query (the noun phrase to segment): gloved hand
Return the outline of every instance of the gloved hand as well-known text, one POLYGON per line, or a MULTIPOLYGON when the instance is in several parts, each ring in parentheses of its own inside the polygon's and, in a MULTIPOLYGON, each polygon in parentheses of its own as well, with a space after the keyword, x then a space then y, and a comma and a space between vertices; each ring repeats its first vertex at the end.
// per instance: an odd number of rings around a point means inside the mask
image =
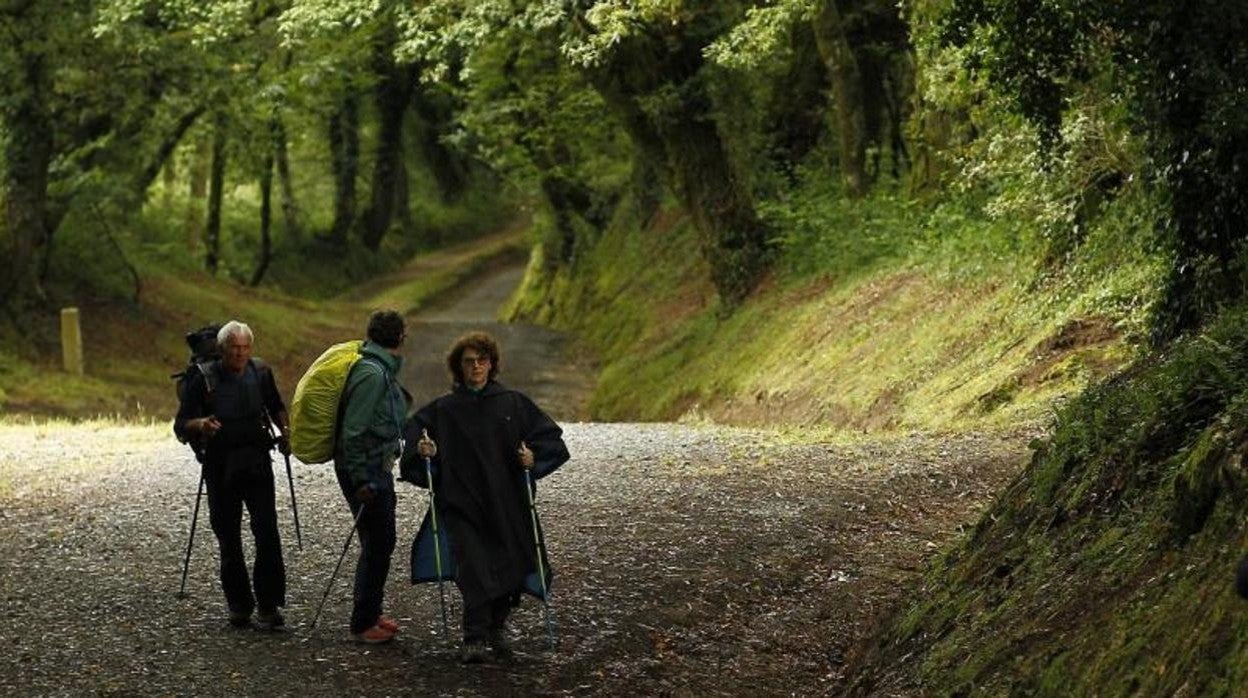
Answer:
POLYGON ((356 500, 362 504, 366 504, 370 502, 374 499, 376 493, 370 484, 366 484, 361 486, 356 490, 355 494, 356 500))
POLYGON ((276 444, 279 451, 283 456, 287 456, 291 455, 291 449, 289 432, 281 432, 276 440, 276 444))

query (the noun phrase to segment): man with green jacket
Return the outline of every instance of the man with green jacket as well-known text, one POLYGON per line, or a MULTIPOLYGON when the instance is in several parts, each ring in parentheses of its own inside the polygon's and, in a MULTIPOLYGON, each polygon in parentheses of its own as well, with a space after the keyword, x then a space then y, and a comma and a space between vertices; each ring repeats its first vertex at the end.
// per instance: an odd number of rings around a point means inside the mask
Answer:
POLYGON ((360 349, 361 357, 351 369, 343 392, 342 411, 335 448, 335 470, 339 484, 354 517, 358 519, 357 529, 361 547, 354 580, 353 607, 350 625, 352 636, 358 641, 372 644, 390 641, 399 630, 397 623, 382 611, 385 584, 396 539, 395 518, 394 464, 401 454, 403 425, 407 404, 397 378, 402 362, 401 348, 406 338, 404 320, 400 314, 392 310, 374 312, 370 317, 367 329, 367 340, 360 349))

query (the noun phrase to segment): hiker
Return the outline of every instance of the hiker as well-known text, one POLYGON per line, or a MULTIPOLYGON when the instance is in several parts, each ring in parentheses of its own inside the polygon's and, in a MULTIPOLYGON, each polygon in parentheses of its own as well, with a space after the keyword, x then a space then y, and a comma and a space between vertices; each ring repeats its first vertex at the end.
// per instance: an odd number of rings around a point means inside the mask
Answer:
POLYGON ((395 620, 383 613, 384 588, 396 539, 393 466, 401 454, 403 425, 408 403, 397 379, 402 362, 401 348, 406 337, 404 319, 394 310, 372 312, 367 325, 366 340, 360 348, 361 358, 351 367, 343 392, 340 424, 334 452, 335 470, 340 487, 354 517, 358 517, 357 531, 361 546, 355 574, 350 632, 357 641, 373 644, 391 641, 400 628, 395 620))
POLYGON ((249 627, 253 611, 258 609, 255 626, 263 630, 279 630, 286 624, 279 609, 285 605, 285 572, 275 506, 275 488, 269 452, 274 444, 269 422, 275 424, 280 432, 276 442, 283 455, 289 453, 289 424, 286 409, 271 370, 263 361, 252 357, 253 334, 248 325, 233 319, 222 326, 217 335, 221 358, 210 361, 191 375, 175 421, 174 430, 184 440, 196 439, 203 452, 203 474, 207 489, 211 527, 219 543, 221 584, 227 604, 229 624, 235 627, 249 627), (248 510, 255 543, 255 566, 249 582, 241 535, 241 520, 244 504, 248 510))
MULTIPOLYGON (((505 624, 522 591, 538 594, 535 519, 531 517, 526 486, 525 468, 535 479, 551 473, 569 458, 560 427, 526 396, 497 382, 501 356, 497 342, 486 333, 472 332, 458 339, 447 354, 447 365, 454 382, 452 390, 418 410, 406 425, 406 439, 417 444, 401 461, 403 479, 428 488, 424 459, 431 458, 439 524, 450 543, 449 561, 456 570, 455 579, 463 600, 461 660, 468 664, 484 661, 491 649, 500 660, 511 656, 505 624)), ((413 559, 431 559, 433 543, 428 514, 413 547, 413 559)), ((549 564, 542 563, 549 578, 549 564)))

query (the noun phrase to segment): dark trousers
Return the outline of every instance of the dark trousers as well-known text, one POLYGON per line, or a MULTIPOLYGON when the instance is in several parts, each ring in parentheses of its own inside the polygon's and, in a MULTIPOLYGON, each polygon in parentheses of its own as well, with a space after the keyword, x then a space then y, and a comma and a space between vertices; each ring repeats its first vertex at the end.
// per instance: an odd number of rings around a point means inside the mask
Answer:
POLYGON ((358 522, 357 531, 361 546, 354 579, 353 604, 350 627, 352 633, 359 633, 375 625, 382 612, 385 585, 396 540, 395 516, 396 500, 393 488, 375 493, 373 499, 362 506, 355 498, 355 487, 342 471, 336 471, 340 487, 351 509, 353 518, 359 514, 359 507, 364 506, 364 511, 358 522))
POLYGON ((473 605, 465 603, 463 611, 463 634, 465 642, 485 641, 492 633, 503 631, 514 604, 514 595, 508 595, 473 605))
POLYGON ((257 606, 263 611, 270 611, 285 605, 285 572, 275 506, 274 478, 267 452, 252 449, 232 451, 206 465, 204 473, 207 489, 211 527, 219 543, 221 585, 231 611, 250 614, 257 606), (256 551, 254 570, 249 580, 241 533, 241 518, 244 504, 248 510, 256 551))

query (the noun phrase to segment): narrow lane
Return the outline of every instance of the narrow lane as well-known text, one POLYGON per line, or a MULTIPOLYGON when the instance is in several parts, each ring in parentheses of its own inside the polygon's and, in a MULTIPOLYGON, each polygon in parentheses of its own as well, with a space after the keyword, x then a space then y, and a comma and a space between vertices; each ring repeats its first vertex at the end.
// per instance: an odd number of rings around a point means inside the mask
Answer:
MULTIPOLYGON (((0 427, 0 662, 0 695, 91 694, 160 695, 446 695, 451 696, 832 695, 841 687, 844 657, 883 611, 908 592, 924 565, 985 507, 1026 458, 1028 437, 1015 434, 909 435, 856 442, 805 444, 769 431, 682 425, 573 423, 590 387, 589 374, 567 359, 568 339, 543 328, 497 323, 493 314, 520 278, 516 268, 485 274, 460 296, 412 318, 404 382, 424 401, 448 386, 442 355, 456 336, 472 328, 496 333, 504 347, 503 381, 527 392, 563 421, 572 460, 543 483, 537 498, 555 575, 554 606, 560 646, 548 650, 541 606, 526 598, 510 626, 519 655, 515 661, 465 667, 457 661, 458 632, 441 635, 436 587, 408 583, 409 548, 427 504, 425 492, 406 486, 399 491, 396 552, 386 590, 387 609, 407 628, 395 643, 366 648, 347 641, 353 547, 314 631, 310 626, 351 526, 331 465, 294 465, 305 548, 293 546, 293 521, 279 461, 277 505, 288 575, 288 633, 278 635, 229 629, 217 580, 217 546, 201 509, 184 599, 177 592, 199 472, 189 450, 174 441, 166 424, 46 424, 0 427)), ((460 609, 458 595, 449 587, 453 615, 460 609)))
POLYGON ((520 283, 525 269, 521 263, 485 272, 473 282, 471 287, 408 319, 409 325, 402 382, 414 396, 417 407, 449 390, 450 379, 445 357, 450 346, 460 335, 473 330, 487 331, 499 341, 502 353, 499 381, 528 395, 556 419, 564 422, 586 419, 588 397, 593 385, 592 368, 572 355, 567 336, 549 329, 523 323, 502 323, 497 320, 499 310, 520 283))

